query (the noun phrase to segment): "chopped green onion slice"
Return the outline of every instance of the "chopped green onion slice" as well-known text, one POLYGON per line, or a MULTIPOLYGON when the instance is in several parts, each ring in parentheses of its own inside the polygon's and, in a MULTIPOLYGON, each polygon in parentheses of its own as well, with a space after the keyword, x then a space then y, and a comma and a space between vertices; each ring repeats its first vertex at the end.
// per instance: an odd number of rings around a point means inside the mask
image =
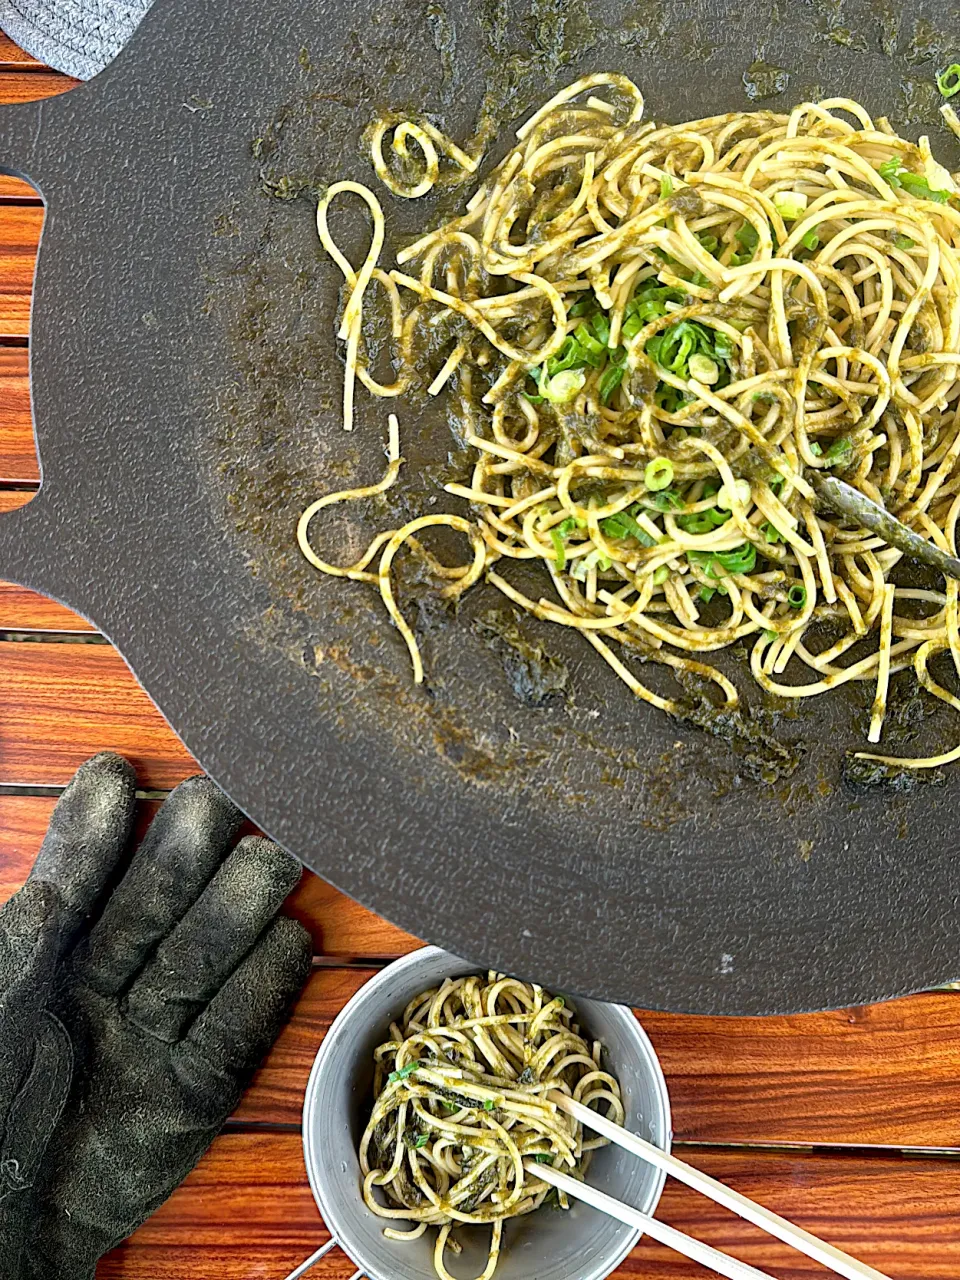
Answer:
POLYGON ((942 204, 948 202, 951 192, 944 190, 936 190, 931 187, 927 177, 905 170, 902 157, 895 156, 882 163, 878 168, 878 173, 894 188, 901 188, 911 195, 919 199, 926 199, 942 204))
POLYGON ((698 596, 699 600, 704 603, 708 603, 716 593, 716 587, 701 586, 698 596))
POLYGON ((756 548, 753 543, 745 542, 738 547, 726 552, 717 552, 714 557, 723 569, 730 573, 751 573, 756 565, 756 548))
POLYGON ((536 1153, 531 1157, 533 1161, 539 1164, 553 1164, 553 1155, 549 1153, 536 1153))
POLYGON ((661 199, 665 199, 672 195, 674 189, 672 179, 669 175, 662 175, 660 182, 660 195, 661 199))
POLYGON ((541 391, 543 395, 549 402, 559 405, 566 404, 573 400, 585 384, 585 375, 582 370, 569 369, 560 372, 547 379, 541 380, 541 391))
POLYGON ((588 314, 592 311, 596 301, 595 296, 592 291, 588 291, 575 302, 569 309, 568 314, 573 317, 581 317, 588 314))
POLYGON ((485 1110, 489 1112, 494 1110, 495 1103, 490 1099, 485 1099, 483 1105, 485 1110))
POLYGON ((729 519, 730 513, 713 507, 708 509, 676 517, 678 526, 685 532, 697 535, 710 532, 724 523, 729 519))
POLYGON ((573 335, 582 350, 584 362, 600 367, 607 358, 608 350, 605 343, 597 339, 585 323, 581 323, 577 327, 573 335))
POLYGON ((682 508, 684 504, 682 497, 674 490, 669 488, 656 493, 648 493, 644 499, 644 505, 658 511, 665 512, 682 508))
POLYGON ((654 540, 635 519, 629 512, 624 511, 600 521, 600 528, 605 536, 616 539, 633 538, 643 546, 648 547, 654 545, 654 540))
POLYGON ((738 230, 735 237, 739 244, 744 248, 752 251, 756 249, 759 243, 759 234, 752 223, 745 222, 742 227, 738 230))
POLYGON ((553 544, 555 553, 555 567, 560 573, 564 570, 566 563, 566 550, 563 536, 560 530, 560 525, 550 530, 551 540, 553 544))
MULTIPOLYGON (((625 370, 622 363, 610 363, 601 376, 599 385, 600 399, 603 404, 607 404, 613 393, 621 384, 625 370)), ((624 329, 624 336, 629 338, 624 329)), ((642 326, 638 326, 637 331, 638 332, 642 326)))
POLYGON ((763 524, 762 529, 766 542, 772 544, 785 541, 784 534, 768 521, 763 524))
POLYGON ((669 459, 662 457, 656 457, 646 465, 644 473, 644 482, 647 489, 653 491, 666 490, 672 482, 674 475, 673 463, 669 459))
POLYGON ((812 253, 820 246, 820 239, 815 229, 810 229, 801 239, 801 245, 812 253))
POLYGON ((716 507, 726 510, 731 510, 735 502, 744 507, 751 499, 751 487, 749 481, 741 478, 735 481, 735 492, 731 494, 728 486, 725 482, 717 492, 716 501, 716 507))
POLYGON ((592 331, 599 341, 605 346, 609 346, 610 323, 606 314, 601 310, 596 313, 592 318, 590 324, 592 331))
POLYGON ((414 1149, 421 1149, 426 1146, 429 1141, 429 1134, 421 1133, 417 1137, 414 1143, 414 1149))
POLYGON ((774 195, 773 202, 776 209, 786 221, 796 221, 808 207, 809 199, 804 193, 795 191, 780 191, 774 195))
POLYGON ((810 453, 814 456, 818 457, 822 456, 823 452, 822 446, 817 442, 815 441, 809 444, 810 453))
POLYGON ((776 631, 767 629, 762 633, 765 640, 769 642, 776 640, 778 634, 776 631))
POLYGON ((716 330, 713 334, 713 349, 716 356, 728 360, 733 356, 734 350, 734 345, 731 339, 726 334, 716 330))
POLYGON ((950 197, 950 192, 943 190, 935 190, 931 188, 927 178, 920 175, 905 172, 899 176, 899 180, 904 190, 918 199, 927 199, 939 204, 947 203, 950 197))
POLYGON ((844 460, 853 447, 850 438, 840 436, 830 446, 824 456, 826 461, 831 465, 844 460))
POLYGON ((653 581, 655 585, 661 585, 666 581, 670 574, 669 566, 665 565, 660 565, 655 571, 653 575, 653 581))
POLYGON ((389 1074, 388 1079, 388 1083, 392 1084, 406 1079, 419 1069, 422 1064, 415 1060, 402 1068, 389 1074))
POLYGON ((595 569, 606 572, 611 566, 612 562, 597 549, 595 548, 578 560, 571 572, 571 577, 578 581, 585 581, 590 570, 595 569))
POLYGON ((937 87, 942 96, 948 99, 960 92, 960 64, 954 63, 937 76, 937 87))
POLYGON ((906 251, 915 247, 916 242, 908 236, 899 234, 895 237, 894 244, 896 248, 906 251))
POLYGON ((698 353, 689 357, 688 368, 691 377, 706 385, 710 385, 718 381, 720 373, 717 363, 705 355, 698 353))
POLYGON ((790 606, 795 609, 801 609, 805 606, 807 599, 807 591, 805 586, 794 583, 787 592, 787 599, 790 606))

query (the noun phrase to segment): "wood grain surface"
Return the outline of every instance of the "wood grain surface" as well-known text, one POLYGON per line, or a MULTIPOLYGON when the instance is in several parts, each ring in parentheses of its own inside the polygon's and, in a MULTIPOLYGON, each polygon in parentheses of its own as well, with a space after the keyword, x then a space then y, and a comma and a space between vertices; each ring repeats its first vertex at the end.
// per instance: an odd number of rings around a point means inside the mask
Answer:
MULTIPOLYGON (((677 1135, 685 1158, 902 1280, 953 1280, 960 1275, 960 1164, 943 1149, 960 1150, 960 993, 938 991, 868 1008, 770 1019, 718 1019, 640 1012, 668 1076, 677 1135), (935 1148, 922 1159, 902 1159, 896 1148, 935 1148), (807 1150, 770 1150, 788 1143, 807 1150)), ((291 1022, 266 1060, 226 1132, 169 1202, 128 1242, 102 1261, 97 1280, 278 1280, 326 1237, 305 1178, 298 1125, 305 1080, 318 1045, 338 1010, 379 965, 419 944, 308 873, 287 905, 311 929, 318 962, 291 1022)), ((40 844, 56 797, 30 791, 63 787, 78 764, 101 748, 119 749, 135 763, 142 788, 166 790, 196 770, 195 764, 112 648, 97 641, 88 624, 57 604, 10 584, 0 584, 0 904, 24 882, 40 844)), ((0 516, 29 498, 39 482, 27 383, 30 290, 44 211, 36 190, 16 178, 0 176, 0 516)), ((685 1189, 669 1183, 658 1216, 787 1280, 810 1280, 825 1274, 685 1189)), ((44 68, 0 35, 0 102, 23 101, 65 91, 76 83, 44 68)), ((694 1280, 705 1272, 645 1241, 616 1275, 641 1280, 694 1280)), ((347 1280, 354 1267, 336 1252, 310 1275, 320 1280, 347 1280)), ((155 801, 141 804, 141 831, 156 810, 155 801)))
POLYGON ((0 203, 0 340, 27 337, 29 332, 30 299, 37 251, 43 219, 43 208, 36 204, 0 203))
MULTIPOLYGON (((192 1280, 248 1280, 252 1277, 281 1277, 329 1237, 320 1222, 305 1178, 299 1134, 226 1134, 220 1138, 185 1184, 132 1239, 101 1264, 97 1280, 156 1280, 160 1277, 188 1277, 192 1280)), ((937 1161, 725 1151, 683 1151, 691 1163, 899 1280, 955 1280, 960 1273, 960 1165, 937 1161)), ((656 1216, 784 1280, 813 1280, 826 1272, 679 1184, 668 1182, 656 1216)), ((653 1242, 643 1241, 615 1275, 620 1280, 697 1280, 709 1274, 653 1242)), ((347 1280, 354 1268, 337 1250, 310 1272, 311 1280, 347 1280)), ((401 1276, 403 1243, 398 1242, 398 1280, 401 1276)), ((531 1218, 530 1227, 540 1229, 540 1220, 531 1218)), ((549 1231, 549 1210, 543 1228, 549 1231)))
POLYGON ((6 641, 0 644, 0 784, 39 785, 64 785, 81 762, 99 749, 115 750, 132 760, 144 789, 169 788, 199 768, 113 648, 102 644, 69 644, 6 641))
MULTIPOLYGON (((44 65, 31 55, 23 50, 8 37, 0 31, 0 70, 6 71, 30 68, 47 71, 44 65)), ((0 100, 5 101, 10 100, 5 92, 0 100)))
MULTIPOLYGON (((28 376, 28 349, 23 346, 0 346, 0 484, 35 485, 40 477, 31 416, 28 376)), ((4 278, 0 275, 0 289, 4 278)))
POLYGON ((77 86, 81 82, 57 72, 27 66, 3 69, 3 102, 18 103, 47 98, 61 94, 77 86))

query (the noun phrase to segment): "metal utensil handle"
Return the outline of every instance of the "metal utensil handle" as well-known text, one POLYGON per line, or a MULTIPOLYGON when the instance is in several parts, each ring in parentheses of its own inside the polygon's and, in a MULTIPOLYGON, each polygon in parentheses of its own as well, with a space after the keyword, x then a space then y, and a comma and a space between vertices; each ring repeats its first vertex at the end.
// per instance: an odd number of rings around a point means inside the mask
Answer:
MULTIPOLYGON (((329 1241, 301 1263, 284 1280, 300 1280, 311 1268, 340 1244, 336 1238, 332 1236, 329 1241)), ((365 1272, 361 1269, 354 1273, 350 1280, 364 1280, 365 1272)))

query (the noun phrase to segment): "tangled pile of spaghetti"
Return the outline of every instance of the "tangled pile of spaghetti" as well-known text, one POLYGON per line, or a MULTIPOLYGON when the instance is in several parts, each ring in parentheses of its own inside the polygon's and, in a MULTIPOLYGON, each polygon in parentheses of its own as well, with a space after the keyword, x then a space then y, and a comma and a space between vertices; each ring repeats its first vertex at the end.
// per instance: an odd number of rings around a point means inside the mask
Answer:
POLYGON ((431 1225, 439 1228, 433 1261, 440 1280, 454 1280, 443 1262, 446 1249, 460 1249, 450 1233, 458 1223, 487 1224, 493 1228, 487 1264, 478 1280, 489 1280, 497 1265, 504 1221, 533 1212, 552 1191, 533 1171, 540 1164, 585 1174, 592 1150, 607 1144, 603 1138, 586 1138, 581 1125, 558 1108, 550 1093, 558 1091, 622 1124, 624 1115, 617 1080, 600 1066, 601 1045, 587 1043, 564 1000, 513 978, 494 974, 450 980, 414 998, 375 1055, 374 1109, 360 1145, 364 1200, 381 1217, 416 1222, 413 1231, 385 1230, 388 1237, 401 1240, 419 1238, 431 1225), (387 1204, 379 1200, 374 1189, 382 1188, 387 1204))
MULTIPOLYGON (((913 145, 848 98, 801 104, 789 114, 743 111, 665 127, 644 120, 642 93, 622 74, 585 76, 555 96, 517 130, 517 144, 483 181, 462 214, 398 253, 398 270, 380 269, 385 223, 375 194, 357 183, 336 183, 319 201, 318 234, 347 280, 340 335, 346 343, 345 426, 352 426, 355 380, 378 398, 449 387, 473 469, 471 482, 446 486, 469 505, 469 516, 431 514, 379 535, 358 563, 342 569, 319 558, 310 539, 312 518, 325 505, 381 491, 395 483, 400 466, 396 420, 392 418, 388 470, 380 485, 328 495, 303 512, 298 535, 303 552, 319 570, 376 583, 422 677, 419 649, 391 590, 391 563, 402 543, 428 559, 444 596, 459 595, 482 576, 525 611, 580 632, 639 698, 669 712, 681 705, 640 683, 630 659, 652 660, 715 683, 727 708, 739 700, 734 685, 702 656, 746 639, 755 680, 784 699, 815 696, 852 680, 876 684, 869 742, 880 741, 891 674, 912 665, 922 686, 960 711, 960 701, 930 674, 930 658, 947 650, 960 672, 957 581, 902 586, 890 579, 903 552, 816 503, 816 473, 839 475, 934 545, 954 553, 960 496, 960 204, 954 179, 932 156, 927 138, 913 145), (348 191, 364 199, 374 219, 370 252, 357 270, 330 237, 330 201, 348 191), (377 289, 389 302, 395 380, 379 382, 368 363, 362 313, 377 289), (415 538, 421 529, 442 523, 466 535, 473 552, 468 565, 445 569, 415 538), (513 558, 541 563, 555 594, 533 598, 512 585, 502 567, 513 558)), ((423 194, 446 166, 476 161, 421 129, 425 174, 418 182, 405 131, 388 166, 378 133, 377 167, 399 195, 423 194)), ((960 759, 960 748, 920 759, 866 758, 921 768, 960 759)))

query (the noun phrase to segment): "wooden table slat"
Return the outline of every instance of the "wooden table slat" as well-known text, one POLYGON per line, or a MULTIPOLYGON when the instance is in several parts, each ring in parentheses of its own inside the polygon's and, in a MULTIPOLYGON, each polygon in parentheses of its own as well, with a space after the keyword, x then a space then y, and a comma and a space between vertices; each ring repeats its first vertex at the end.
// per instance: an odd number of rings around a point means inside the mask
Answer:
POLYGON ((0 201, 7 203, 25 203, 36 204, 41 200, 36 188, 26 181, 8 174, 0 174, 0 201))
POLYGON ((30 300, 36 258, 44 212, 40 204, 0 204, 0 338, 25 338, 29 334, 30 300))
POLYGON ((18 69, 31 68, 44 69, 44 64, 30 54, 24 51, 5 34, 0 31, 0 69, 6 70, 10 68, 18 69))
MULTIPOLYGON (((299 1134, 223 1134, 184 1185, 130 1241, 106 1257, 97 1271, 98 1280, 154 1280, 168 1276, 191 1280, 248 1280, 252 1277, 281 1277, 329 1237, 320 1220, 306 1180, 299 1134)), ((955 1280, 960 1273, 960 1162, 727 1151, 684 1151, 691 1163, 899 1280, 955 1280)), ((678 1183, 668 1180, 657 1217, 785 1280, 821 1280, 824 1270, 678 1183)), ((646 1239, 614 1274, 617 1280, 700 1280, 705 1271, 646 1239)), ((317 1280, 347 1280, 354 1268, 336 1249, 309 1274, 317 1280)), ((524 1226, 537 1231, 540 1220, 534 1216, 524 1226)), ((406 1245, 396 1243, 399 1260, 406 1245)))
POLYGON ((76 79, 59 72, 46 69, 16 68, 4 67, 0 64, 0 103, 17 103, 48 98, 68 91, 81 83, 76 79))
POLYGON ((32 485, 39 481, 40 475, 31 414, 28 375, 29 354, 25 347, 0 347, 0 479, 1 483, 32 485))
POLYGON ((81 762, 99 750, 115 750, 129 758, 136 768, 141 786, 147 789, 172 787, 199 767, 165 721, 115 649, 108 645, 0 642, 0 783, 23 785, 64 785, 81 762))

